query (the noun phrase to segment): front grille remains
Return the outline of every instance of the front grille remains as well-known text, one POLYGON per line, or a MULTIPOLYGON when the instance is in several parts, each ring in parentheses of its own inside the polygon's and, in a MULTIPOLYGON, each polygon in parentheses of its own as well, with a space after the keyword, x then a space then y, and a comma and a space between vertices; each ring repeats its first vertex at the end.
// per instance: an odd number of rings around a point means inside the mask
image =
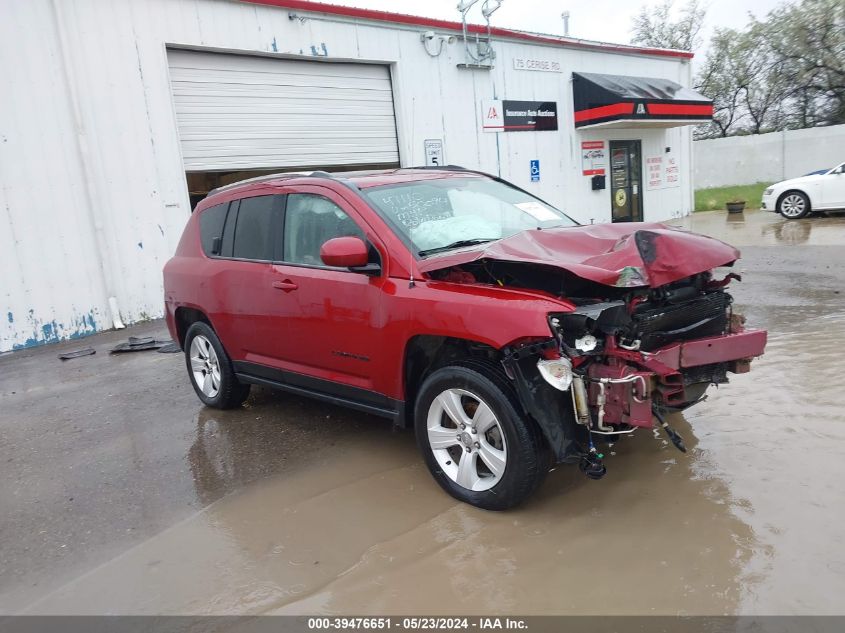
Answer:
POLYGON ((726 333, 728 325, 728 316, 727 309, 731 302, 731 296, 722 291, 715 291, 683 303, 669 304, 655 308, 650 304, 641 304, 633 314, 635 337, 641 340, 640 349, 644 351, 650 351, 675 341, 687 340, 726 333))

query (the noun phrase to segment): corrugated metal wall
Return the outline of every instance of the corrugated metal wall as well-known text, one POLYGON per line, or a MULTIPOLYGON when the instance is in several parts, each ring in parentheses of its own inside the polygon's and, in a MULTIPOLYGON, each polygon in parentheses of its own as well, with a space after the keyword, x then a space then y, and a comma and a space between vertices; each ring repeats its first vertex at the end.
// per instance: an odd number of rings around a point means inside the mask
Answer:
MULTIPOLYGON (((162 315, 161 268, 173 252, 190 209, 168 68, 167 45, 391 64, 401 163, 424 164, 424 139, 442 139, 446 161, 496 172, 562 207, 581 220, 607 221, 611 209, 607 192, 593 192, 580 170, 580 140, 596 138, 642 138, 644 156, 670 145, 683 158, 690 154, 690 137, 688 129, 591 133, 572 131, 571 70, 665 77, 689 85, 688 66, 675 59, 616 54, 496 41, 497 63, 493 71, 467 71, 456 67, 466 59, 460 39, 433 59, 423 48, 418 27, 392 27, 299 13, 303 19, 288 19, 289 10, 225 0, 73 0, 14 0, 4 3, 0 31, 0 47, 4 84, 0 99, 0 244, 3 308, 0 318, 0 351, 81 335, 112 326, 107 299, 113 296, 126 323, 162 315), (480 101, 495 98, 557 101, 561 115, 559 132, 493 134, 480 132, 480 101), (559 62, 564 72, 558 74, 513 70, 513 57, 541 58, 559 62), (541 182, 530 182, 529 160, 541 159, 541 182)), ((682 188, 645 193, 646 219, 659 219, 690 211, 689 162, 681 160, 682 188)))
POLYGON ((214 171, 330 165, 396 165, 399 161, 392 90, 388 66, 372 64, 330 63, 178 50, 167 52, 184 165, 187 171, 214 171))

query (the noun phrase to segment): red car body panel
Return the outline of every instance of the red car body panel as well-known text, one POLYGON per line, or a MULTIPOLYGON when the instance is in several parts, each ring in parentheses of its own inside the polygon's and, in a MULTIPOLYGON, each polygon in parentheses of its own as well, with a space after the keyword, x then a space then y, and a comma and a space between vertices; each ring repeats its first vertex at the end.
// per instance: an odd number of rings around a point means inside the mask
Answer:
POLYGON ((420 270, 427 272, 484 259, 536 264, 560 268, 583 278, 609 286, 624 287, 650 286, 657 287, 721 266, 732 264, 741 255, 736 249, 716 239, 691 233, 656 223, 627 223, 623 224, 604 224, 555 229, 524 231, 498 241, 427 259, 420 263, 420 270))
POLYGON ((746 358, 752 358, 763 353, 767 340, 767 332, 760 330, 745 330, 741 332, 718 336, 704 338, 673 344, 652 352, 649 356, 659 362, 674 369, 685 368, 746 358))
POLYGON ((381 218, 347 188, 327 179, 325 185, 286 179, 283 185, 256 184, 203 199, 190 218, 175 256, 164 266, 166 319, 172 337, 178 341, 175 313, 179 307, 195 308, 206 314, 233 361, 246 361, 369 390, 397 400, 404 400, 403 370, 405 347, 413 337, 430 335, 464 338, 500 349, 520 338, 548 338, 550 332, 546 315, 550 312, 572 310, 572 303, 537 291, 456 284, 423 278, 417 261, 381 218), (286 193, 318 193, 339 204, 359 225, 380 254, 386 274, 376 277, 343 271, 286 264, 210 258, 203 253, 200 243, 198 218, 204 209, 236 199, 286 193), (298 287, 290 292, 274 287, 274 283, 290 281, 298 287))

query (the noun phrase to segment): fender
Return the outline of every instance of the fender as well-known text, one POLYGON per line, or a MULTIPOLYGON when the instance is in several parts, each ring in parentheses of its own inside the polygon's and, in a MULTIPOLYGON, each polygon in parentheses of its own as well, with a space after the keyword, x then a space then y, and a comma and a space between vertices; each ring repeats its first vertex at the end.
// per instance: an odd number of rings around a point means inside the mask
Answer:
MULTIPOLYGON (((575 305, 542 292, 473 284, 464 284, 427 280, 420 280, 412 283, 404 279, 389 279, 383 286, 383 302, 379 309, 384 314, 382 343, 391 349, 404 350, 411 339, 417 336, 434 336, 456 338, 477 342, 499 351, 521 339, 549 339, 552 334, 548 320, 548 313, 572 311, 575 305)), ((404 353, 391 354, 384 367, 373 373, 381 378, 376 390, 396 399, 405 400, 403 380, 404 353)))

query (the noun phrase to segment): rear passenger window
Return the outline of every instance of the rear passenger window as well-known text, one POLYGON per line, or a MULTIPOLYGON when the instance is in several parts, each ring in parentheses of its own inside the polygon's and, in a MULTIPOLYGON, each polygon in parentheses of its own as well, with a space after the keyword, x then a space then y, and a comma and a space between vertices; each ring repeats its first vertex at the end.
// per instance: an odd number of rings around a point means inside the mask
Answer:
POLYGON ((269 261, 273 259, 273 246, 274 242, 272 234, 274 202, 277 196, 260 196, 241 199, 236 222, 233 242, 232 257, 241 259, 264 260, 269 261))
POLYGON ((199 219, 200 227, 201 242, 203 251, 207 256, 220 255, 219 248, 220 243, 218 240, 218 252, 213 252, 214 242, 216 238, 222 238, 224 223, 226 218, 228 203, 211 207, 201 212, 199 219))

